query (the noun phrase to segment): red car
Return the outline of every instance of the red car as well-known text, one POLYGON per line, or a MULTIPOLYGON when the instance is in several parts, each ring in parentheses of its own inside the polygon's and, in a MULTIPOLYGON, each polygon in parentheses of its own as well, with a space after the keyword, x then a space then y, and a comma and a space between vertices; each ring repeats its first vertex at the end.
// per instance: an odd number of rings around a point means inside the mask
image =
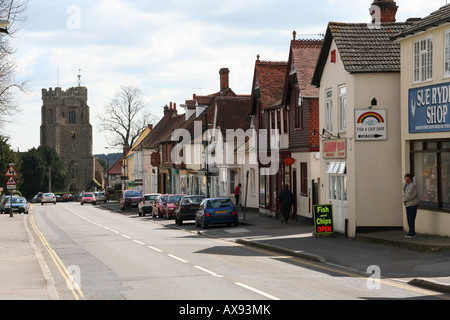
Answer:
POLYGON ((63 201, 65 202, 72 201, 72 194, 64 194, 62 198, 63 201))
POLYGON ((163 195, 160 195, 156 198, 154 204, 153 202, 152 215, 153 217, 157 217, 155 216, 161 217, 164 215, 167 198, 170 195, 166 194, 161 194, 163 195))
POLYGON ((120 200, 120 208, 121 210, 125 210, 127 208, 138 208, 138 205, 142 198, 142 196, 140 192, 135 190, 126 190, 123 192, 123 196, 120 200))
POLYGON ((175 212, 179 203, 179 202, 184 195, 169 195, 167 199, 167 204, 164 211, 164 215, 166 219, 171 219, 169 218, 175 217, 175 212))
POLYGON ((96 204, 96 198, 94 194, 92 193, 84 193, 80 201, 81 205, 84 205, 86 203, 90 203, 94 205, 96 204))

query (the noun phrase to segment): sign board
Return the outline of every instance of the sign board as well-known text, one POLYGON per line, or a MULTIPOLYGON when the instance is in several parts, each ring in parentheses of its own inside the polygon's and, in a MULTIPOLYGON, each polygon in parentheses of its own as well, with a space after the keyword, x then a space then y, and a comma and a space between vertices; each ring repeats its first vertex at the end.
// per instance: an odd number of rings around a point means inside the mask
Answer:
POLYGON ((151 165, 154 167, 159 167, 161 163, 161 158, 160 153, 156 152, 151 154, 151 165))
POLYGON ((9 177, 16 177, 18 176, 17 172, 13 166, 10 166, 6 173, 5 172, 4 176, 9 177))
POLYGON ((333 206, 330 204, 326 204, 324 205, 316 205, 313 207, 314 215, 314 220, 315 232, 316 236, 323 234, 331 234, 334 232, 333 213, 333 206))
POLYGON ((450 102, 450 82, 441 84, 416 88, 409 90, 409 106, 408 110, 409 116, 409 133, 447 132, 450 132, 450 112, 449 108, 450 102))
POLYGON ((7 190, 16 190, 16 185, 7 185, 7 190))
POLYGON ((355 132, 356 141, 380 141, 387 140, 387 110, 383 109, 379 110, 369 110, 355 110, 355 119, 356 123, 355 126, 356 134, 355 132))
POLYGON ((16 182, 12 176, 8 179, 8 180, 6 184, 8 185, 6 186, 12 185, 16 185, 16 182))
POLYGON ((346 139, 337 139, 335 140, 327 140, 323 141, 323 157, 325 160, 330 159, 345 159, 346 157, 346 139))
POLYGON ((288 166, 293 166, 291 165, 295 164, 295 159, 293 158, 289 158, 285 160, 285 165, 288 166))

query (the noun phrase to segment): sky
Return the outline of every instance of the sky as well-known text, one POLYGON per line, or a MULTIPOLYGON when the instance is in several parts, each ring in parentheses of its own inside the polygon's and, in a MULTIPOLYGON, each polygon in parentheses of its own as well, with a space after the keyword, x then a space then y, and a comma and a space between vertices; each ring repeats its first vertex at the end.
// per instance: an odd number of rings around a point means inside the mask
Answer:
MULTIPOLYGON (((82 85, 88 87, 88 92, 94 143, 93 154, 121 152, 117 150, 107 150, 106 133, 100 133, 98 116, 122 86, 132 86, 140 89, 147 104, 147 110, 157 117, 163 117, 163 107, 173 102, 179 105, 192 98, 193 94, 206 95, 220 91, 219 70, 224 67, 230 68, 230 86, 237 94, 250 94, 256 57, 259 53, 261 60, 287 61, 292 33, 296 29, 297 38, 318 38, 325 33, 329 21, 340 22, 370 22, 369 8, 372 0, 207 0, 30 0, 27 20, 19 35, 12 40, 17 49, 17 79, 29 79, 27 92, 18 94, 20 109, 12 124, 4 128, 14 150, 25 151, 40 145, 41 104, 41 90, 59 86, 64 90, 78 85, 78 74, 81 74, 82 85)), ((404 21, 411 17, 424 17, 446 4, 446 0, 396 0, 398 6, 397 21, 404 21)))

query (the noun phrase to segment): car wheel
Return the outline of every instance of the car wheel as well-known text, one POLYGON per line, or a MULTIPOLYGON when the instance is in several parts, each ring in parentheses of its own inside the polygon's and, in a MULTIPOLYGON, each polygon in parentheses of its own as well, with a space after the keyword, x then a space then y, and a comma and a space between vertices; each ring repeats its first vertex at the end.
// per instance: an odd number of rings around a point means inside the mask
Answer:
POLYGON ((44 205, 44 203, 41 203, 41 205, 44 205))
POLYGON ((56 205, 56 202, 54 202, 54 205, 56 205))

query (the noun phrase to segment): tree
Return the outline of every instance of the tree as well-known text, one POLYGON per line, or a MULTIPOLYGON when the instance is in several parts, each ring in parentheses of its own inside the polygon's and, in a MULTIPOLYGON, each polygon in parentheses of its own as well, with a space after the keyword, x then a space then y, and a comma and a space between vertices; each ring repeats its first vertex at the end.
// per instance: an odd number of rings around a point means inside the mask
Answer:
POLYGON ((27 81, 18 81, 15 76, 16 66, 14 58, 15 49, 12 44, 11 39, 16 36, 26 19, 26 12, 28 4, 28 0, 0 0, 0 20, 4 20, 9 21, 10 25, 0 33, 0 130, 4 127, 4 123, 10 122, 11 117, 18 112, 17 95, 16 97, 17 90, 21 91, 25 91, 27 81), (7 34, 3 32, 8 32, 7 34))
POLYGON ((99 115, 98 117, 101 122, 100 127, 100 132, 108 131, 114 133, 108 141, 109 145, 117 147, 132 146, 148 125, 156 122, 157 118, 150 113, 146 111, 146 104, 143 99, 141 90, 137 88, 133 87, 122 86, 120 91, 116 93, 114 97, 109 104, 105 107, 103 115, 99 115))
POLYGON ((45 147, 42 146, 38 148, 32 148, 21 156, 21 175, 23 179, 23 184, 21 188, 21 191, 24 196, 29 199, 39 192, 44 192, 49 191, 49 172, 51 172, 51 191, 56 192, 63 192, 67 190, 69 179, 68 172, 66 167, 53 148, 45 147))

